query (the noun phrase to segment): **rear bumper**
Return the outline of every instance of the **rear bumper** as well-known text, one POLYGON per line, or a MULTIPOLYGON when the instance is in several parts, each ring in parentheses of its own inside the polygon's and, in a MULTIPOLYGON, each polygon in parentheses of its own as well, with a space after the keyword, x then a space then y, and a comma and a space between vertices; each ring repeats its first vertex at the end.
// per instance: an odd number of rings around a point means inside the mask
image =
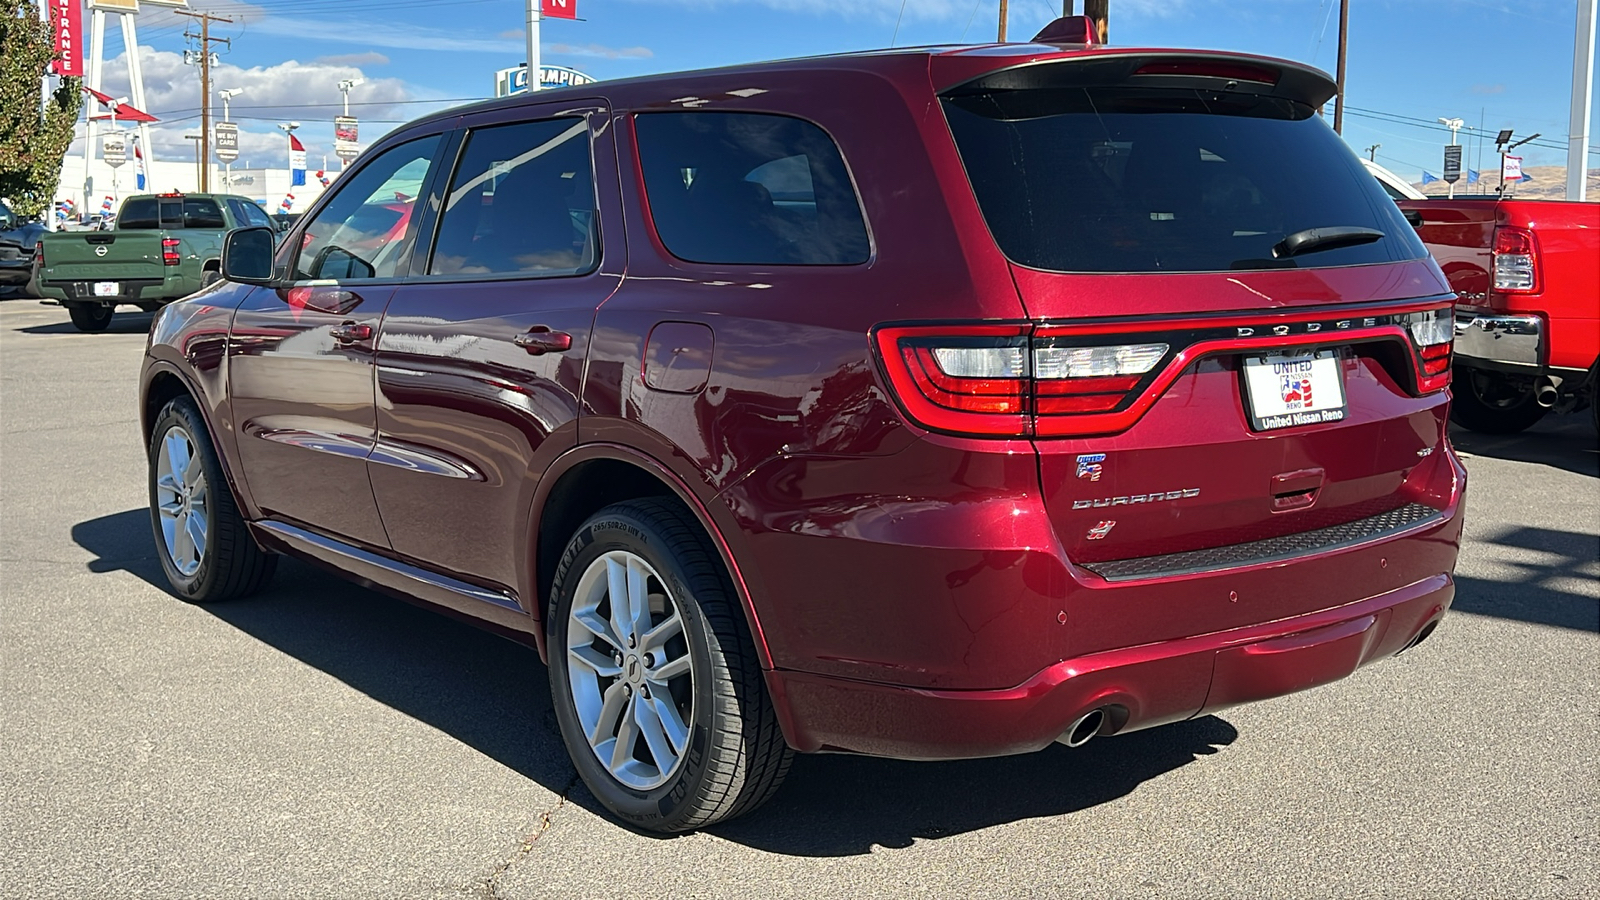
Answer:
POLYGON ((1084 656, 1052 665, 1017 687, 1001 690, 932 690, 902 687, 781 670, 766 675, 792 744, 801 751, 838 750, 907 759, 951 759, 995 756, 1036 751, 1055 741, 1080 717, 1096 708, 1108 710, 1102 734, 1120 733, 1188 719, 1239 704, 1294 692, 1344 678, 1362 665, 1400 652, 1441 619, 1455 595, 1452 577, 1444 573, 1331 609, 1237 629, 1084 656))
POLYGON ((41 281, 41 288, 49 292, 48 296, 59 300, 80 303, 95 303, 109 305, 170 299, 171 295, 165 279, 122 279, 113 281, 118 285, 118 294, 110 296, 99 296, 94 293, 95 281, 41 281))
POLYGON ((1540 316, 1521 314, 1478 314, 1458 308, 1456 312, 1454 355, 1460 363, 1483 367, 1525 369, 1531 373, 1539 370, 1543 362, 1544 322, 1540 316))

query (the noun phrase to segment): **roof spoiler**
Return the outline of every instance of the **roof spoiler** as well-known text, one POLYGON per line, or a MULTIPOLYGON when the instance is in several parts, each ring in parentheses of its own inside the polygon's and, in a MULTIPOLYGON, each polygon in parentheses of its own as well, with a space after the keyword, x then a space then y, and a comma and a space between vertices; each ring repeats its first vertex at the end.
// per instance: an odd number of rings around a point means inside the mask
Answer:
POLYGON ((1098 31, 1092 19, 1087 16, 1062 16, 1049 23, 1032 39, 1032 43, 1092 45, 1100 44, 1098 31))

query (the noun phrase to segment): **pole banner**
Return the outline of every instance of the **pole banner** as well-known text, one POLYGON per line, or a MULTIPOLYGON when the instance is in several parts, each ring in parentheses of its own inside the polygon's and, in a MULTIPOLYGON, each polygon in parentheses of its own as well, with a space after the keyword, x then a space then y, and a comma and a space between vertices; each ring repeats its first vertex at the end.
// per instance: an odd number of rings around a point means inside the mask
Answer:
POLYGON ((57 58, 54 64, 56 74, 63 77, 82 77, 84 73, 81 35, 82 31, 82 6, 80 0, 49 0, 54 36, 54 48, 57 58))

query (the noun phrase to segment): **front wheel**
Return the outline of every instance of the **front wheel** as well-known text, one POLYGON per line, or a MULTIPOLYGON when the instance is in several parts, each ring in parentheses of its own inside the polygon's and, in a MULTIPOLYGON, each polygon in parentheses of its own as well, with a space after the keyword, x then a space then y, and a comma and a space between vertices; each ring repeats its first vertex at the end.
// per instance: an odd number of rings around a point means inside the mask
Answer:
POLYGON ((72 322, 77 329, 84 332, 99 332, 105 330, 111 322, 114 311, 113 307, 95 303, 72 303, 67 305, 68 312, 72 322))
POLYGON ((793 756, 781 734, 739 602, 706 536, 692 517, 670 501, 648 498, 609 506, 585 522, 567 546, 554 579, 549 616, 550 683, 556 715, 568 752, 589 790, 614 814, 638 828, 663 833, 681 832, 716 824, 756 808, 777 790, 793 756))
POLYGON ((162 566, 173 593, 196 604, 229 599, 254 593, 272 577, 277 557, 260 548, 251 535, 234 498, 198 408, 187 396, 169 401, 157 418, 149 447, 149 491, 152 528, 162 566))
POLYGON ((1472 431, 1489 434, 1509 434, 1523 431, 1541 419, 1549 411, 1535 400, 1532 379, 1504 375, 1466 367, 1458 367, 1453 380, 1451 418, 1458 424, 1472 431))

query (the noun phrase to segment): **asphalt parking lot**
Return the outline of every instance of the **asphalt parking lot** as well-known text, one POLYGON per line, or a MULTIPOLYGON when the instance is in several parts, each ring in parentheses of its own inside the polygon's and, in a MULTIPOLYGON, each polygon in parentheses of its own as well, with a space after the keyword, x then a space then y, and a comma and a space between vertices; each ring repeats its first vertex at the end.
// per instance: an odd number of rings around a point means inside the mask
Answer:
POLYGON ((120 313, 107 334, 78 334, 61 308, 27 300, 0 303, 0 776, 6 807, 0 822, 0 897, 410 898, 915 896, 988 897, 1600 897, 1600 456, 1587 415, 1552 418, 1513 438, 1455 435, 1472 477, 1455 612, 1425 645, 1333 685, 1161 729, 1008 759, 934 764, 827 756, 801 757, 775 800, 753 815, 706 832, 664 840, 613 825, 577 781, 556 733, 543 669, 534 652, 294 562, 283 565, 268 592, 242 602, 198 608, 167 595, 149 532, 135 384, 149 314, 120 313))

